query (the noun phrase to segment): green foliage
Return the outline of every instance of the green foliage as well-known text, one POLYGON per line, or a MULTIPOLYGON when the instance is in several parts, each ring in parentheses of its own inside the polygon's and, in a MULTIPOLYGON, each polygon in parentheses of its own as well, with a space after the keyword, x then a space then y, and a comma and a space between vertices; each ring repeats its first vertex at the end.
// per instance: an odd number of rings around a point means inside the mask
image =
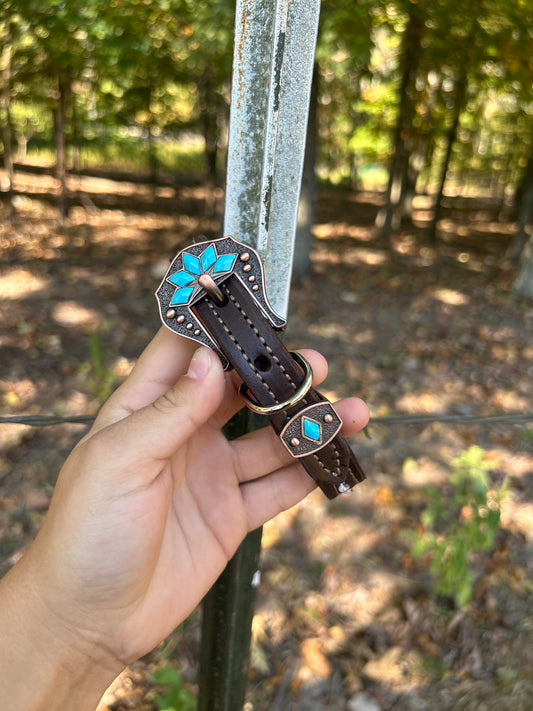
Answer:
POLYGON ((158 669, 153 672, 150 679, 151 683, 164 689, 156 695, 153 700, 157 707, 161 711, 195 711, 197 705, 195 697, 187 690, 183 683, 182 677, 179 671, 171 666, 158 669))
POLYGON ((524 441, 524 442, 529 443, 533 443, 533 428, 526 428, 522 430, 521 434, 524 441))
POLYGON ((414 557, 429 556, 430 569, 435 581, 435 593, 453 596, 458 606, 465 606, 472 597, 474 581, 472 559, 476 552, 489 550, 493 547, 500 520, 500 503, 508 494, 508 486, 506 481, 496 489, 491 488, 489 473, 494 467, 487 459, 484 450, 477 446, 472 446, 453 461, 450 479, 451 496, 434 486, 427 490, 428 504, 421 516, 422 531, 413 536, 411 552, 414 557))
POLYGON ((114 372, 106 366, 105 355, 102 345, 100 332, 95 331, 88 334, 88 347, 89 355, 88 360, 78 367, 78 375, 86 385, 92 394, 98 401, 103 402, 108 399, 112 392, 116 383, 116 376, 114 372))
MULTIPOLYGON (((148 149, 146 144, 140 137, 117 137, 116 140, 107 140, 97 139, 83 144, 80 148, 80 165, 81 169, 100 168, 105 165, 106 170, 126 170, 134 172, 146 172, 148 163, 148 149)), ((184 175, 190 177, 201 176, 203 171, 203 153, 201 143, 187 141, 169 140, 164 142, 155 141, 154 150, 158 165, 163 173, 170 173, 184 175)), ((28 152, 29 160, 36 159, 42 162, 53 163, 54 153, 52 148, 48 144, 43 147, 34 145, 28 152)))
MULTIPOLYGON (((381 183, 383 166, 387 165, 401 105, 406 116, 402 133, 403 149, 411 155, 426 188, 435 186, 445 152, 447 132, 452 125, 459 81, 466 74, 467 91, 450 165, 450 175, 457 184, 489 186, 503 194, 504 187, 517 184, 533 145, 533 102, 531 91, 533 72, 533 4, 506 0, 436 0, 430 4, 402 0, 323 0, 317 51, 319 75, 318 124, 319 135, 318 172, 321 179, 351 186, 381 183), (409 42, 409 17, 419 17, 419 36, 409 42), (416 58, 409 82, 402 83, 406 57, 416 58)), ((0 4, 0 44, 12 47, 2 55, 11 58, 10 98, 13 141, 23 158, 25 147, 53 147, 53 115, 61 95, 65 103, 66 142, 82 151, 88 144, 107 145, 134 130, 146 146, 136 151, 142 168, 168 167, 167 151, 157 149, 180 139, 185 131, 202 137, 213 153, 223 146, 226 135, 233 41, 235 0, 112 0, 108 2, 61 0, 7 0, 0 4)), ((0 110, 0 130, 7 120, 6 111, 0 110)))

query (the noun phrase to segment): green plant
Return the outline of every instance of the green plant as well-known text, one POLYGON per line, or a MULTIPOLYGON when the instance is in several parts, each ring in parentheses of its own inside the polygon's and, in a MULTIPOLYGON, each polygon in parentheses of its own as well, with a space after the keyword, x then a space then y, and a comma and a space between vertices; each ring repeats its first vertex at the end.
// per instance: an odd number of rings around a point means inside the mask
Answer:
POLYGON ((151 683, 164 688, 164 690, 157 694, 153 700, 155 704, 160 711, 195 711, 196 707, 196 699, 185 687, 180 672, 173 667, 163 667, 154 671, 150 678, 151 683))
POLYGON ((84 380, 92 395, 98 400, 102 402, 106 400, 111 394, 114 388, 116 381, 116 376, 114 372, 108 368, 105 362, 106 358, 102 345, 100 332, 95 331, 88 334, 88 345, 89 357, 87 361, 81 364, 78 368, 78 376, 84 380))
POLYGON ((487 458, 483 449, 474 445, 452 461, 452 472, 450 477, 451 493, 447 497, 440 488, 430 487, 427 491, 429 502, 421 516, 422 530, 414 535, 411 553, 414 557, 429 556, 430 569, 435 581, 435 593, 452 596, 459 607, 466 605, 472 596, 474 581, 472 558, 476 552, 492 549, 500 521, 500 506, 502 499, 509 495, 507 480, 498 488, 491 488, 489 473, 495 467, 487 458))

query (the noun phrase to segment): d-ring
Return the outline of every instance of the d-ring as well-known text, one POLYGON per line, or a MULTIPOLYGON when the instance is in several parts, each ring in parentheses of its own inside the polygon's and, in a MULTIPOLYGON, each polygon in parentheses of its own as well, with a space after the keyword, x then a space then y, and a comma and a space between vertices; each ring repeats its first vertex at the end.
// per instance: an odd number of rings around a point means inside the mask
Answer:
POLYGON ((268 415, 287 409, 295 405, 303 399, 311 387, 313 376, 313 372, 310 364, 302 355, 296 352, 290 351, 290 353, 296 361, 305 370, 305 376, 303 382, 297 390, 291 397, 284 401, 271 406, 261 406, 256 400, 252 399, 248 392, 248 386, 243 382, 239 391, 249 409, 259 414, 268 415))

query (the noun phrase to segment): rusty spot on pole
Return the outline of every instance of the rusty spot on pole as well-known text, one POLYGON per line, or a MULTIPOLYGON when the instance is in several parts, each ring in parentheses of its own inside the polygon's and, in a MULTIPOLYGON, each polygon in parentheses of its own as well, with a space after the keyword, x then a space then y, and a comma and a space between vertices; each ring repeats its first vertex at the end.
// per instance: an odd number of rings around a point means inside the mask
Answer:
POLYGON ((281 72, 284 52, 285 44, 285 32, 280 32, 277 42, 274 65, 274 98, 273 107, 276 112, 279 110, 279 99, 281 87, 281 72))

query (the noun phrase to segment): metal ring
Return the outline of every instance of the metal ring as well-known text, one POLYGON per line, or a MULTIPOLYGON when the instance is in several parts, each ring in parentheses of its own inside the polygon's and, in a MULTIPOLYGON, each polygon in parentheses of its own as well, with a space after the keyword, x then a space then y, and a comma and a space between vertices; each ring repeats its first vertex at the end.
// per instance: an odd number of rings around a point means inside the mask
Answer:
POLYGON ((248 408, 259 414, 268 415, 287 409, 295 405, 303 399, 311 387, 313 376, 313 372, 310 364, 300 353, 290 351, 290 353, 297 362, 305 371, 305 376, 303 382, 294 394, 289 398, 283 402, 270 406, 261 406, 257 401, 252 399, 248 393, 248 387, 243 382, 239 391, 248 408))

